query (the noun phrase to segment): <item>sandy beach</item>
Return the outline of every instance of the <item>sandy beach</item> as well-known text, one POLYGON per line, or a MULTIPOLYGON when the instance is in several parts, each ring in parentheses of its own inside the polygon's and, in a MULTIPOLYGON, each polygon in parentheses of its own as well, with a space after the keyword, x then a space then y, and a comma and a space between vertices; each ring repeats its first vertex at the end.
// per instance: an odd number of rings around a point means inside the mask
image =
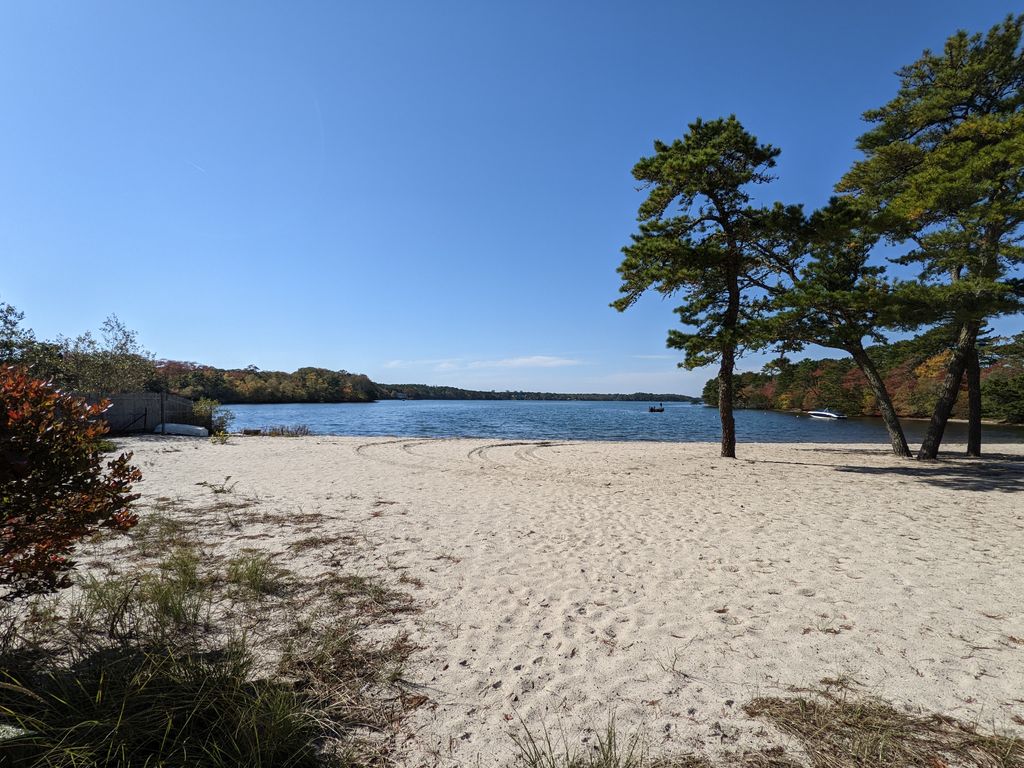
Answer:
POLYGON ((398 619, 419 649, 412 657, 408 680, 429 699, 404 722, 399 747, 407 766, 476 766, 513 753, 509 733, 525 724, 566 732, 571 741, 614 716, 621 730, 643 732, 654 750, 685 752, 790 744, 739 709, 755 695, 776 695, 829 678, 851 677, 860 691, 913 710, 935 711, 1024 736, 1024 594, 1021 565, 1024 548, 1024 445, 989 445, 986 460, 898 461, 881 445, 740 444, 736 462, 719 458, 714 444, 510 442, 454 439, 232 437, 226 446, 186 438, 123 439, 143 472, 141 515, 160 503, 173 512, 209 502, 212 485, 226 483, 247 504, 230 527, 223 518, 210 519, 207 545, 219 553, 245 548, 264 549, 301 578, 327 576, 337 569, 399 581, 423 609, 398 619))

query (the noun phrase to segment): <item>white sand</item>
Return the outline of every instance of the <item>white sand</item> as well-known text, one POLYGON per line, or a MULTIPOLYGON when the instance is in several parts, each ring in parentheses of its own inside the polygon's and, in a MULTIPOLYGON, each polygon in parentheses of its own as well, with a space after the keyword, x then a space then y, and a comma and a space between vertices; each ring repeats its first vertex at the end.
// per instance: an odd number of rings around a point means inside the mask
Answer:
POLYGON ((423 580, 423 588, 408 587, 424 611, 401 620, 419 646, 408 676, 432 699, 406 722, 406 765, 491 765, 512 752, 508 735, 519 719, 576 735, 588 725, 602 726, 612 712, 623 730, 643 729, 655 749, 686 751, 787 743, 739 710, 754 695, 774 695, 830 677, 849 674, 869 692, 902 706, 940 712, 1024 735, 1024 711, 1024 445, 987 446, 994 456, 982 461, 955 459, 929 464, 896 460, 881 446, 741 445, 739 461, 719 459, 715 445, 652 443, 520 443, 478 440, 323 438, 232 438, 228 446, 180 438, 126 440, 143 470, 145 501, 161 497, 209 501, 210 491, 196 482, 238 481, 235 495, 256 496, 258 513, 248 512, 243 535, 221 528, 220 548, 261 547, 279 553, 281 564, 304 573, 378 573, 393 584, 403 573, 423 580), (297 552, 288 546, 312 533, 358 542, 341 553, 341 544, 297 552))

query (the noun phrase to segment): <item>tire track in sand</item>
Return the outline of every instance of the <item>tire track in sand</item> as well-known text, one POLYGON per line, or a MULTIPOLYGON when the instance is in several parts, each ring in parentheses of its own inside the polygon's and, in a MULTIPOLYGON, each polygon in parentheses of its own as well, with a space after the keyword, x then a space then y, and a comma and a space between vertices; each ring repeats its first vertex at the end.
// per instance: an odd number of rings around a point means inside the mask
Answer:
POLYGON ((536 455, 539 448, 561 447, 565 443, 557 443, 550 441, 513 441, 509 442, 493 443, 473 448, 467 453, 466 458, 470 460, 482 460, 487 461, 494 466, 506 468, 512 466, 496 460, 490 456, 493 449, 506 448, 517 448, 512 454, 519 462, 533 464, 542 463, 546 464, 551 462, 536 455))
POLYGON ((360 457, 385 465, 423 471, 447 472, 456 469, 447 462, 432 461, 430 457, 414 451, 417 446, 442 444, 448 438, 404 438, 400 439, 367 442, 355 446, 354 451, 360 457), (394 453, 393 449, 395 445, 405 455, 421 459, 417 462, 404 461, 390 458, 394 453), (383 456, 373 450, 378 447, 386 449, 387 453, 383 456))

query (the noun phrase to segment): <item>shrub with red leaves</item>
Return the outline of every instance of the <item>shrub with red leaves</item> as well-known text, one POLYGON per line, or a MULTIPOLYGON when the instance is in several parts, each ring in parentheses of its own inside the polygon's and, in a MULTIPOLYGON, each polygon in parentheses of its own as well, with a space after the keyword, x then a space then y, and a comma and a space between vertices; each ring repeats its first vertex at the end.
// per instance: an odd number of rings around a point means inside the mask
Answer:
POLYGON ((129 463, 132 454, 122 454, 104 467, 97 441, 107 432, 107 424, 99 418, 104 408, 62 392, 48 382, 32 378, 24 369, 0 365, 0 600, 10 600, 31 594, 55 591, 71 584, 68 573, 75 563, 69 558, 77 542, 103 528, 126 530, 138 522, 129 505, 139 496, 131 493, 131 484, 141 479, 141 472, 129 463))

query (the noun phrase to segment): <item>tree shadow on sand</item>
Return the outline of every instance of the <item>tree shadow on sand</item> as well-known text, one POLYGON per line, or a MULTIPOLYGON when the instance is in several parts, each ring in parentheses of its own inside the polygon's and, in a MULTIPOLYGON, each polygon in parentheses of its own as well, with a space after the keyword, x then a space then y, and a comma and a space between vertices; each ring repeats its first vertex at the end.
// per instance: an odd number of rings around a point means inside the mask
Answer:
MULTIPOLYGON (((903 461, 881 466, 876 465, 870 466, 851 463, 833 464, 814 462, 758 461, 758 463, 779 463, 818 467, 843 472, 869 476, 898 478, 910 481, 917 481, 952 490, 1011 493, 1024 491, 1024 457, 1014 454, 990 453, 980 458, 945 456, 934 462, 903 461)), ((857 454, 879 456, 892 456, 885 450, 849 449, 806 449, 815 453, 857 454)))
POLYGON ((866 466, 844 465, 836 466, 837 471, 866 475, 883 476, 889 475, 923 482, 940 487, 955 490, 1010 493, 1024 491, 1024 461, 1021 457, 1010 454, 989 454, 980 459, 956 458, 945 458, 937 462, 918 462, 889 466, 866 466))

